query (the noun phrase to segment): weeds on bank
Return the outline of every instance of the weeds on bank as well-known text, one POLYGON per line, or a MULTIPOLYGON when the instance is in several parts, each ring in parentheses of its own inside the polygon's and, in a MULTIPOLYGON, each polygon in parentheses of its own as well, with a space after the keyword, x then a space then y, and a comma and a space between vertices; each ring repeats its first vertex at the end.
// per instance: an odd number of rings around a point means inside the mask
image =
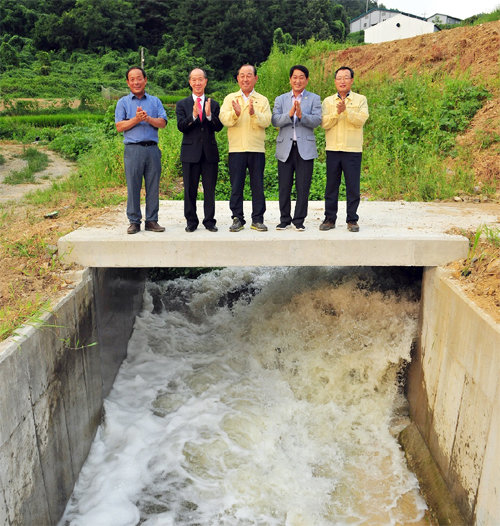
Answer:
POLYGON ((6 184, 10 184, 14 185, 16 184, 31 183, 37 182, 35 180, 34 174, 47 168, 49 161, 48 155, 40 151, 36 147, 28 147, 19 157, 27 161, 28 165, 24 168, 18 171, 14 171, 5 177, 3 182, 6 184))
POLYGON ((10 336, 16 335, 16 331, 22 325, 20 324, 49 330, 53 332, 55 336, 64 346, 66 350, 75 351, 83 350, 97 345, 97 342, 92 342, 84 345, 79 339, 74 340, 69 337, 60 337, 60 331, 66 327, 48 323, 44 317, 51 309, 50 301, 44 301, 38 296, 31 300, 20 300, 12 305, 0 309, 0 342, 10 336))
POLYGON ((50 302, 42 299, 38 294, 35 298, 30 299, 22 298, 18 298, 8 305, 0 309, 0 342, 13 334, 21 325, 29 323, 31 319, 37 319, 43 312, 47 312, 50 307, 50 302))
POLYGON ((398 199, 427 201, 450 198, 459 193, 471 194, 474 187, 474 173, 468 163, 459 163, 453 171, 447 167, 447 158, 459 156, 455 143, 456 135, 464 131, 475 114, 482 106, 489 94, 483 87, 472 85, 467 78, 437 78, 432 75, 416 75, 397 80, 386 79, 383 83, 372 84, 369 79, 360 82, 361 92, 367 95, 370 108, 370 117, 365 127, 364 164, 362 186, 374 197, 380 199, 398 199))
POLYGON ((4 242, 3 245, 6 252, 10 257, 31 258, 39 258, 44 256, 47 254, 48 250, 47 242, 39 236, 35 236, 28 239, 13 241, 15 242, 4 242))
POLYGON ((498 250, 500 247, 500 228, 490 227, 486 225, 482 225, 475 232, 469 233, 463 233, 469 238, 469 251, 462 270, 461 271, 461 275, 465 277, 470 275, 472 268, 476 262, 479 262, 486 257, 499 257, 498 250))

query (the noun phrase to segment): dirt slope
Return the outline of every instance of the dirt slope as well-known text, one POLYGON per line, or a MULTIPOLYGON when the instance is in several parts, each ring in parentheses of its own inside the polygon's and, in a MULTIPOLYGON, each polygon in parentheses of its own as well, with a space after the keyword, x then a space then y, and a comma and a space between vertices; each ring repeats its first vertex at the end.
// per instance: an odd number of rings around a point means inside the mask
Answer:
POLYGON ((413 72, 426 72, 439 70, 451 74, 469 69, 473 77, 478 77, 489 86, 493 87, 498 76, 498 54, 500 46, 500 20, 478 26, 462 27, 419 36, 412 38, 378 44, 373 44, 347 49, 333 54, 332 58, 337 63, 350 64, 361 76, 373 72, 378 74, 383 73, 395 77, 413 72))

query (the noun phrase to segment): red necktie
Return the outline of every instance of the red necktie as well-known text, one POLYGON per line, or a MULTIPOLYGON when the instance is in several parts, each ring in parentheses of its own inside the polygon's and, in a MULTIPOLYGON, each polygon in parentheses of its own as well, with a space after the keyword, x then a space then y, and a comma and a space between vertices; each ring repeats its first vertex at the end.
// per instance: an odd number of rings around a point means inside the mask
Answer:
POLYGON ((201 98, 199 97, 197 97, 197 104, 198 114, 200 121, 202 121, 203 115, 201 104, 201 98))

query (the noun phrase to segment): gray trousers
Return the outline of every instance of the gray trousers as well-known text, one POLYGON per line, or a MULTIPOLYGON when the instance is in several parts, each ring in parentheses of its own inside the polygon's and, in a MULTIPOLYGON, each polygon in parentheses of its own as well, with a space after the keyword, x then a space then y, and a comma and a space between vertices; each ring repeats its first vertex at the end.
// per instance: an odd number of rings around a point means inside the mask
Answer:
POLYGON ((159 201, 159 184, 161 172, 161 152, 156 144, 148 146, 137 144, 125 144, 124 157, 124 165, 127 184, 127 216, 130 223, 135 223, 140 224, 142 217, 140 203, 140 195, 142 184, 142 179, 144 179, 146 194, 145 221, 149 222, 158 220, 159 201))

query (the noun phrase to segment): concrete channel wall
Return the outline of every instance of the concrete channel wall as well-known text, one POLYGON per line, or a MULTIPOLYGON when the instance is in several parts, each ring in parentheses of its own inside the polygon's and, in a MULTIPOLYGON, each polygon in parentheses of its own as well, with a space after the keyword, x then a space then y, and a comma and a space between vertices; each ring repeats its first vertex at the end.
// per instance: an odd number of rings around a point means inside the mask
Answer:
POLYGON ((486 526, 499 526, 500 519, 500 329, 498 324, 468 299, 442 268, 427 268, 424 272, 422 291, 422 304, 420 340, 417 351, 410 367, 408 393, 412 420, 417 426, 467 524, 486 526))
POLYGON ((25 326, 16 336, 0 344, 0 524, 7 526, 49 526, 57 524, 69 498, 81 468, 87 456, 101 418, 103 399, 109 391, 119 367, 125 355, 136 313, 141 308, 144 280, 142 272, 134 269, 101 269, 92 271, 87 269, 78 285, 45 315, 38 326, 25 326))

